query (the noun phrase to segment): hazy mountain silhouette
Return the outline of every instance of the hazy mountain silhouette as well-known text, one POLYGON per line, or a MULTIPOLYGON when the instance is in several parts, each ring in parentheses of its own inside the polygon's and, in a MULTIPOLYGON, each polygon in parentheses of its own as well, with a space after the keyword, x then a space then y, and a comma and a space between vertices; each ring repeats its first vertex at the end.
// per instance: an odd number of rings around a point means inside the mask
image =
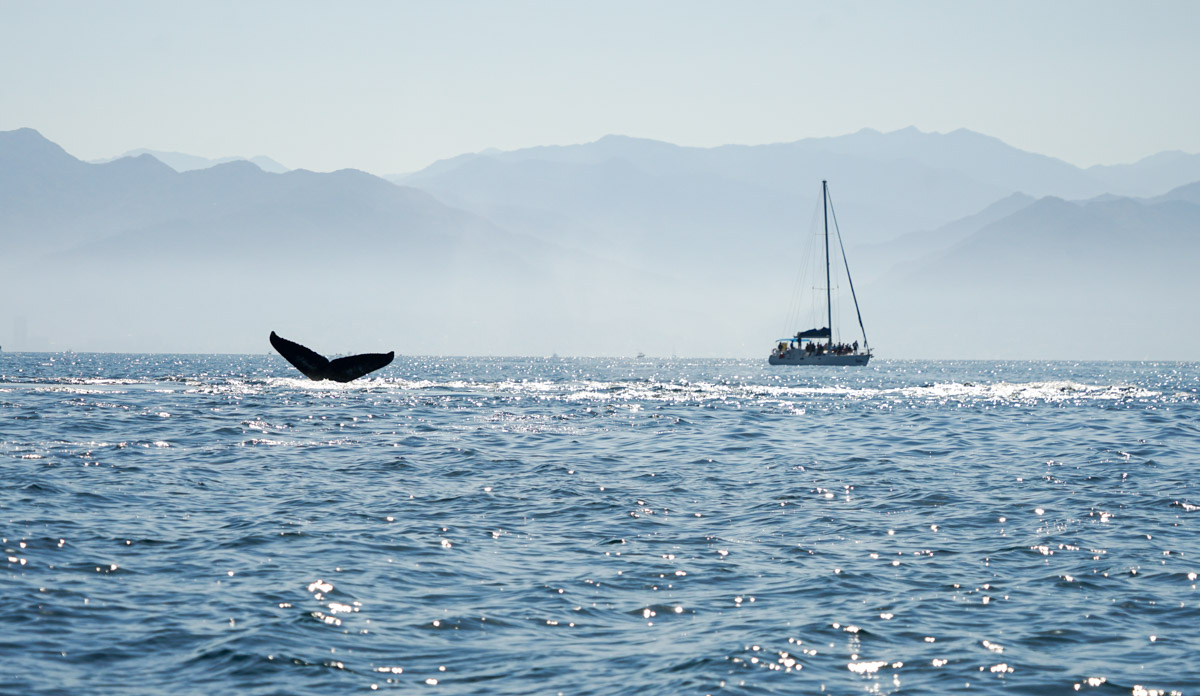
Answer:
POLYGON ((977 213, 944 225, 935 230, 908 233, 892 240, 878 244, 857 246, 854 250, 855 269, 864 280, 872 280, 899 265, 903 265, 943 251, 976 233, 986 226, 1011 215, 1033 203, 1036 199, 1023 193, 1015 193, 990 205, 977 213))
POLYGON ((0 277, 0 337, 6 348, 154 351, 265 351, 263 327, 303 337, 334 352, 370 345, 409 354, 546 354, 764 356, 774 338, 799 330, 784 314, 802 251, 821 221, 814 199, 828 177, 873 345, 882 357, 1193 358, 1200 337, 1189 318, 1200 295, 1193 267, 1200 256, 1200 181, 1142 198, 1103 192, 1104 182, 1054 160, 1026 154, 976 134, 872 133, 773 146, 696 149, 619 137, 578 146, 465 156, 406 178, 424 191, 356 171, 268 173, 245 160, 179 173, 147 154, 95 165, 80 161, 29 129, 0 133, 0 238, 7 269, 0 277), (1006 177, 1081 194, 1078 201, 1030 188, 1007 190, 1006 177), (46 340, 34 346, 11 346, 14 321, 46 340))
POLYGON ((570 242, 586 245, 596 231, 630 249, 649 234, 680 239, 726 240, 755 236, 758 244, 800 228, 818 202, 821 178, 831 180, 841 208, 853 217, 862 241, 882 241, 904 232, 931 228, 970 213, 1012 192, 956 173, 910 161, 874 160, 808 147, 806 143, 760 146, 730 146, 708 149, 678 147, 664 143, 610 136, 590 144, 564 147, 540 148, 457 159, 452 166, 437 166, 393 181, 423 189, 443 200, 505 222, 552 216, 584 234, 570 242), (944 210, 927 202, 939 199, 944 210))
POLYGON ((1160 153, 1150 156, 1131 164, 1111 165, 1090 167, 1085 171, 1090 175, 1106 183, 1108 192, 1120 192, 1131 196, 1148 197, 1157 195, 1188 182, 1200 181, 1200 155, 1174 151, 1160 153))
MULTIPOLYGON (((1134 164, 1084 169, 964 129, 941 135, 910 128, 886 134, 868 129, 849 135, 769 145, 693 148, 611 135, 591 143, 459 156, 398 179, 527 234, 654 268, 677 266, 685 276, 721 283, 756 316, 774 288, 785 289, 806 234, 818 219, 819 180, 828 179, 856 274, 876 290, 862 293, 868 322, 873 298, 884 308, 884 326, 895 333, 895 354, 1049 357, 1188 354, 1185 342, 1163 338, 1144 348, 1130 345, 1117 353, 1098 340, 1116 321, 1135 322, 1140 301, 1155 307, 1157 323, 1146 327, 1147 336, 1191 331, 1169 317, 1200 298, 1191 272, 1179 266, 1179 259, 1200 260, 1192 245, 1200 220, 1192 209, 1128 197, 1163 194, 1163 200, 1191 200, 1200 187, 1172 188, 1200 179, 1200 157, 1168 152, 1134 164), (1139 302, 1106 299, 1122 282, 1141 285, 1124 295, 1139 302)), ((769 333, 765 315, 754 332, 769 333)))
MULTIPOLYGON (((578 308, 591 311, 592 321, 620 318, 613 306, 593 307, 590 289, 610 283, 608 301, 626 298, 633 274, 627 268, 507 231, 474 214, 446 206, 425 193, 355 171, 266 173, 244 160, 179 174, 147 154, 102 164, 82 163, 30 129, 0 133, 0 239, 10 271, 1 279, 7 301, 0 332, 23 316, 37 333, 59 337, 44 347, 173 351, 257 350, 267 324, 332 347, 374 336, 403 352, 402 337, 441 352, 518 352, 521 342, 551 342, 553 336, 580 336, 578 308), (513 317, 514 308, 532 308, 524 317, 513 317)), ((576 350, 599 339, 580 337, 576 350)))
POLYGON ((1013 148, 996 139, 962 129, 942 135, 910 128, 887 134, 868 129, 849 135, 767 145, 694 148, 610 135, 591 143, 465 155, 439 162, 419 172, 389 179, 428 191, 443 200, 516 225, 552 219, 557 222, 545 235, 575 231, 570 243, 585 244, 598 232, 631 245, 647 233, 716 239, 744 235, 751 229, 765 241, 797 228, 817 204, 821 179, 829 179, 838 207, 857 231, 857 244, 880 243, 911 232, 934 229, 974 213, 1012 193, 1080 199, 1106 194, 1144 195, 1148 178, 1160 183, 1156 194, 1199 178, 1174 158, 1149 158, 1135 167, 1140 177, 1121 167, 1084 170, 1059 160, 1013 148))
POLYGON ((130 157, 136 157, 146 154, 154 157, 178 172, 182 172, 208 168, 221 164, 240 161, 247 161, 254 164, 264 171, 275 173, 284 173, 290 169, 267 156, 208 158, 184 153, 159 151, 144 148, 140 148, 125 153, 117 157, 97 160, 91 162, 99 164, 130 157))
POLYGON ((0 222, 6 250, 11 254, 40 253, 69 247, 93 236, 108 234, 117 229, 146 222, 162 214, 149 211, 138 202, 156 196, 166 188, 171 169, 148 155, 96 165, 81 162, 31 129, 0 132, 0 222))
POLYGON ((1149 203, 1160 203, 1174 201, 1181 201, 1200 204, 1200 178, 1196 182, 1178 187, 1164 194, 1149 199, 1149 203))
POLYGON ((148 154, 95 165, 81 162, 29 129, 0 134, 0 223, 7 249, 36 257, 49 254, 56 260, 79 257, 110 261, 136 254, 149 259, 160 255, 192 260, 199 258, 306 259, 328 264, 347 258, 376 259, 380 250, 442 248, 448 244, 484 244, 518 250, 526 244, 474 215, 448 207, 423 192, 394 185, 366 173, 350 170, 321 174, 300 170, 279 174, 267 173, 245 160, 179 174, 148 154))
POLYGON ((965 355, 1103 359, 1112 357, 1194 359, 1200 328, 1191 318, 1200 296, 1200 279, 1194 270, 1200 257, 1200 181, 1152 199, 1108 198, 1076 202, 1045 196, 983 226, 970 235, 915 262, 900 265, 868 291, 878 299, 883 331, 893 339, 896 348, 937 357, 965 355))

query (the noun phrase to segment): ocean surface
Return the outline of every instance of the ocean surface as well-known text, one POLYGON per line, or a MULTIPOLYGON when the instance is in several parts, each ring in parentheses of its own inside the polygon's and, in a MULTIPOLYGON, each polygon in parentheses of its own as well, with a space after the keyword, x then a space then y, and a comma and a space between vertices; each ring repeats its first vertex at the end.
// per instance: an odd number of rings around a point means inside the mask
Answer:
POLYGON ((278 356, 2 353, 0 357, 0 538, 0 693, 9 694, 886 694, 1200 694, 1200 364, 874 361, 868 368, 767 367, 766 360, 407 358, 352 384, 307 382, 278 356))

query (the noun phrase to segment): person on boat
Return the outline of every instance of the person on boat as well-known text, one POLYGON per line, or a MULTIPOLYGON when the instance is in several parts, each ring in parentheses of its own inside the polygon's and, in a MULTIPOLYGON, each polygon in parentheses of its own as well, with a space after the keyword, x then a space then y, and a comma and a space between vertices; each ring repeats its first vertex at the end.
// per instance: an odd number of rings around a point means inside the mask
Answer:
POLYGON ((857 353, 859 345, 857 340, 855 340, 852 345, 853 351, 853 352, 857 353))

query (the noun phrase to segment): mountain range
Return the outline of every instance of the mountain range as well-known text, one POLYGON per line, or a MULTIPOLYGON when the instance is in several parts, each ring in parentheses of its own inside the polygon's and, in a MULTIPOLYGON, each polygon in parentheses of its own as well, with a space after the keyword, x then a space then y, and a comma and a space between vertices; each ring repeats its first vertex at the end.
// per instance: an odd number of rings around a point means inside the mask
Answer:
POLYGON ((993 221, 981 216, 972 232, 960 229, 958 237, 907 264, 899 264, 873 284, 880 298, 881 328, 896 345, 926 346, 917 352, 935 358, 952 358, 967 354, 985 357, 1032 356, 1143 359, 1194 359, 1199 332, 1193 318, 1200 291, 1195 269, 1200 257, 1200 183, 1193 183, 1152 198, 1104 197, 1086 201, 1069 201, 1055 197, 1043 197, 993 221), (956 325, 966 328, 970 334, 949 342, 940 338, 954 333, 956 325), (937 317, 938 334, 922 329, 928 315, 937 317))
POLYGON ((868 129, 849 135, 768 145, 692 148, 611 135, 591 143, 464 155, 441 162, 413 174, 388 177, 395 182, 423 189, 446 201, 513 224, 522 220, 585 219, 594 225, 609 224, 640 233, 645 230, 715 230, 733 225, 761 231, 764 237, 780 232, 792 234, 820 198, 819 180, 829 179, 846 222, 852 222, 857 243, 879 243, 912 232, 932 229, 970 215, 1013 193, 1081 200, 1101 195, 1151 196, 1200 179, 1200 155, 1166 152, 1133 164, 1082 169, 1056 159, 1015 149, 996 139, 963 129, 942 135, 910 128, 886 134, 868 129))
POLYGON ((205 169, 222 164, 241 161, 248 161, 266 172, 283 173, 290 169, 267 156, 209 158, 184 153, 153 150, 144 148, 139 148, 125 153, 117 157, 97 160, 92 160, 93 164, 102 164, 119 159, 149 155, 160 161, 178 172, 184 172, 205 169))
POLYGON ((623 277, 621 269, 608 267, 602 278, 592 274, 599 265, 573 251, 508 232, 471 213, 444 205, 427 194, 358 171, 269 173, 244 160, 180 174, 147 154, 100 164, 81 162, 30 129, 0 133, 0 241, 11 270, 4 275, 0 322, 29 327, 9 334, 4 344, 49 349, 182 352, 257 351, 270 329, 345 351, 361 350, 353 338, 386 343, 406 352, 513 352, 530 336, 546 333, 571 292, 550 292, 576 278, 592 286, 623 277), (542 307, 542 316, 513 317, 511 309, 532 304, 542 307))
POLYGON ((392 349, 408 354, 668 354, 743 357, 764 355, 776 337, 806 327, 787 314, 802 251, 819 231, 820 180, 829 179, 836 213, 834 233, 842 232, 871 341, 881 357, 1080 359, 1195 359, 1197 330, 1186 318, 1200 295, 1193 268, 1200 254, 1200 156, 1166 152, 1129 165, 1081 169, 974 133, 870 132, 772 145, 693 148, 613 135, 587 144, 462 155, 408 175, 383 178, 355 170, 269 172, 244 159, 180 172, 149 153, 98 163, 81 162, 30 129, 0 132, 0 241, 10 269, 1 279, 0 336, 11 349, 197 352, 258 352, 271 329, 331 352, 392 349))

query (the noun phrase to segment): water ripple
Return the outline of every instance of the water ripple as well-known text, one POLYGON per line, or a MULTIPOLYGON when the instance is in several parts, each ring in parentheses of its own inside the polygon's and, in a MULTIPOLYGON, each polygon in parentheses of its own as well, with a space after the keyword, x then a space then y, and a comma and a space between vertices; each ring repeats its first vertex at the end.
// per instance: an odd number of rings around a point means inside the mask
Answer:
POLYGON ((341 385, 296 379, 280 359, 264 356, 5 355, 0 367, 0 457, 8 478, 0 522, 7 599, 0 618, 0 650, 9 658, 2 684, 16 693, 160 693, 163 689, 258 694, 369 691, 465 693, 935 693, 951 691, 1042 693, 1195 693, 1200 620, 1196 532, 1200 501, 1193 473, 1200 451, 1197 365, 1129 363, 879 363, 868 370, 779 370, 748 362, 402 358, 373 378, 341 385))

